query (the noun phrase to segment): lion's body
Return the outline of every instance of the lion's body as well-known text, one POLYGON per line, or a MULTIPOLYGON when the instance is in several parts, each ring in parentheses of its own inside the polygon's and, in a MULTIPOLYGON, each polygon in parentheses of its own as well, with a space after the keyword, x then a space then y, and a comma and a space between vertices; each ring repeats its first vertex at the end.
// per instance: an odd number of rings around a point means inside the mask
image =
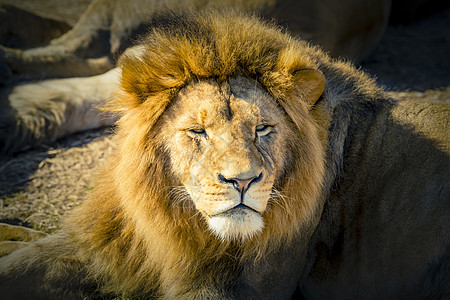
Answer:
POLYGON ((344 152, 339 164, 342 169, 332 187, 320 222, 310 244, 308 261, 312 262, 312 269, 307 271, 308 277, 304 285, 304 297, 320 298, 373 299, 379 298, 400 299, 408 298, 445 299, 450 296, 449 241, 450 232, 449 207, 450 184, 447 179, 450 171, 449 122, 450 111, 448 106, 404 101, 391 104, 380 102, 367 105, 341 104, 339 108, 341 115, 339 119, 350 121, 347 125, 341 123, 339 131, 346 130, 345 141, 341 141, 344 152))
POLYGON ((63 298, 133 296, 146 298, 191 299, 288 299, 294 295, 309 298, 400 298, 420 296, 448 298, 450 291, 449 249, 450 221, 448 217, 449 205, 450 149, 448 127, 450 117, 448 105, 419 104, 390 101, 368 76, 346 63, 334 61, 317 49, 288 36, 252 17, 227 13, 205 13, 197 15, 186 14, 159 19, 140 47, 127 52, 121 60, 122 90, 107 107, 121 115, 117 129, 118 150, 100 174, 91 197, 67 219, 61 233, 41 240, 0 260, 0 291, 4 297, 63 298), (236 227, 229 231, 219 220, 236 227))

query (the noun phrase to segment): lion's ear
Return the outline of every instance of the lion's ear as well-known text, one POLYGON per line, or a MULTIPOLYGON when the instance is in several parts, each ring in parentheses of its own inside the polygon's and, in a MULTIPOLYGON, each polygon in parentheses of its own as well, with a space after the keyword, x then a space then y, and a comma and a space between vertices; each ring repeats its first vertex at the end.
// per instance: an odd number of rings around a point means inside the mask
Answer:
POLYGON ((325 78, 323 74, 319 70, 313 69, 305 69, 296 71, 293 75, 294 79, 294 85, 293 96, 298 97, 307 103, 308 105, 313 106, 322 94, 324 90, 325 84, 325 78))

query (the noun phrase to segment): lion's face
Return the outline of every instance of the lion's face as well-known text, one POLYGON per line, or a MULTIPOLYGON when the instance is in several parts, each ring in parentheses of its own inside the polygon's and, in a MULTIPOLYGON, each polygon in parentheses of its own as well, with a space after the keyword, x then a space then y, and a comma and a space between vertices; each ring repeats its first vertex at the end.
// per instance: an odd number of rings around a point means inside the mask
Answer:
POLYGON ((285 156, 283 152, 289 131, 289 126, 284 113, 270 95, 262 90, 256 82, 240 77, 221 84, 213 81, 203 81, 189 85, 180 92, 177 98, 162 117, 162 127, 164 146, 169 154, 172 171, 179 180, 198 210, 206 220, 211 230, 222 239, 247 239, 261 231, 264 226, 264 215, 273 191, 274 180, 283 172, 285 156))

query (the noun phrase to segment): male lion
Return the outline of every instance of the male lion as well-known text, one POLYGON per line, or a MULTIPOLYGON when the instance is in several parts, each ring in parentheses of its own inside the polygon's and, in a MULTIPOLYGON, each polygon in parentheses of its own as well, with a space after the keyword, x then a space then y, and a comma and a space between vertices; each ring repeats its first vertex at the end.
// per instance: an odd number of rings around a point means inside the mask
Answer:
POLYGON ((320 50, 290 36, 256 18, 233 13, 204 12, 200 14, 173 14, 157 19, 139 47, 125 53, 121 59, 120 90, 106 108, 120 115, 117 131, 117 152, 100 174, 93 195, 69 217, 60 233, 45 238, 0 259, 1 296, 5 298, 112 298, 117 296, 143 298, 190 299, 389 298, 448 298, 450 294, 450 225, 449 210, 450 146, 448 132, 450 107, 443 105, 394 101, 387 98, 368 76, 346 63, 332 60, 320 50))

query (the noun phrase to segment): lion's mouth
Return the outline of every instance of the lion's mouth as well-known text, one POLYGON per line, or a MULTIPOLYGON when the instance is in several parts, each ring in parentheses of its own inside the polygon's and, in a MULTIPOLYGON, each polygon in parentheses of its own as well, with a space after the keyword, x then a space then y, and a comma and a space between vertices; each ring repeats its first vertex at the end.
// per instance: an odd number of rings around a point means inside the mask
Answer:
POLYGON ((259 214, 261 213, 256 210, 242 203, 241 203, 237 205, 229 210, 227 211, 232 212, 235 210, 249 209, 250 210, 259 214))
POLYGON ((240 214, 244 215, 249 212, 254 212, 260 215, 261 215, 261 213, 253 208, 242 203, 239 204, 229 209, 212 215, 207 215, 210 217, 223 216, 240 215, 240 214))

